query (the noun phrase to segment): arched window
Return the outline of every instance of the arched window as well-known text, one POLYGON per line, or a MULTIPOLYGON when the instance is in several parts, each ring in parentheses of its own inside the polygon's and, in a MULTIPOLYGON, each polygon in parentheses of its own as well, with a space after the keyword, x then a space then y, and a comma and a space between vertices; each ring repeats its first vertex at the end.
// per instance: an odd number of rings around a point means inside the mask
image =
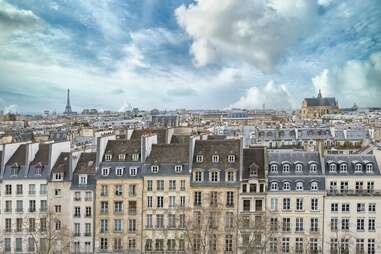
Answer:
POLYGON ((340 173, 347 173, 347 164, 343 163, 341 164, 340 165, 340 173))
POLYGON ((288 164, 284 164, 283 167, 283 173, 289 173, 290 171, 290 165, 288 164))
POLYGON ((329 165, 329 172, 332 173, 336 173, 337 168, 336 164, 332 163, 329 165))
POLYGON ((318 184, 318 182, 312 182, 311 185, 311 191, 317 191, 319 189, 318 184))
POLYGON ((317 173, 317 164, 314 163, 310 165, 310 172, 313 173, 317 173))
POLYGON ((363 168, 362 164, 358 163, 356 164, 355 165, 355 173, 361 173, 363 168))
POLYGON ((284 182, 283 185, 283 190, 286 191, 290 191, 291 187, 289 182, 284 182))
POLYGON ((303 182, 297 182, 296 185, 296 190, 299 191, 303 191, 303 182))
POLYGON ((278 171, 278 165, 274 164, 272 164, 271 167, 271 173, 277 173, 278 171))
POLYGON ((367 163, 369 164, 366 164, 366 172, 368 173, 372 173, 373 171, 373 165, 371 163, 367 163))
POLYGON ((270 186, 271 190, 275 191, 278 190, 278 183, 276 182, 272 182, 271 184, 271 188, 270 186))
POLYGON ((303 165, 301 163, 297 163, 299 164, 296 164, 296 168, 295 169, 296 173, 302 173, 303 171, 303 165))

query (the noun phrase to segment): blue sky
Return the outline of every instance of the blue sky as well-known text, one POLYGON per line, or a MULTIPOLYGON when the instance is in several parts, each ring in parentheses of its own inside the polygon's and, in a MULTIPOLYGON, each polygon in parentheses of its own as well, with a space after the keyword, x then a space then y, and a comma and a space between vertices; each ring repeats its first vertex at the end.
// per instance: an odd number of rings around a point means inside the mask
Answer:
POLYGON ((72 92, 72 107, 78 111, 87 108, 125 110, 131 107, 168 109, 185 108, 261 108, 264 103, 267 108, 299 108, 303 98, 314 96, 320 88, 325 96, 336 96, 341 106, 350 106, 356 103, 360 106, 381 106, 381 1, 377 0, 191 0, 65 0, 0 0, 0 109, 5 111, 30 112, 40 112, 45 109, 63 111, 65 104, 65 89, 70 88, 72 92))

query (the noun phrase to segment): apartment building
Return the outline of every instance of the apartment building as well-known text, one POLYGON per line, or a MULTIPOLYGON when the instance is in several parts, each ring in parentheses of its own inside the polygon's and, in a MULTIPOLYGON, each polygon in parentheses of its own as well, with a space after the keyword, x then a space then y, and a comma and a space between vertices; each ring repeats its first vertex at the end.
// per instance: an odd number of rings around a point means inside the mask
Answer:
POLYGON ((269 244, 268 249, 269 253, 321 253, 323 246, 323 225, 324 197, 325 191, 324 172, 322 167, 319 153, 315 152, 269 152, 268 157, 269 166, 268 179, 267 207, 270 222, 265 237, 267 237, 269 244))
POLYGON ((144 253, 176 253, 185 251, 187 247, 186 244, 190 231, 188 230, 187 223, 190 219, 190 201, 191 197, 190 186, 190 168, 189 164, 190 154, 190 144, 156 144, 152 145, 152 149, 144 164, 143 173, 144 184, 143 197, 143 226, 144 228, 142 238, 144 242, 144 253))
POLYGON ((250 253, 256 251, 261 252, 261 249, 266 250, 266 241, 262 237, 266 231, 266 191, 267 185, 266 181, 267 167, 267 153, 265 147, 243 148, 243 162, 240 177, 241 186, 239 196, 239 217, 238 232, 240 236, 238 253, 250 253))
POLYGON ((325 162, 326 174, 325 178, 327 189, 327 195, 325 199, 324 219, 325 236, 324 253, 333 253, 331 254, 343 253, 370 254, 381 253, 381 215, 379 211, 381 204, 381 179, 380 170, 375 158, 373 155, 330 155, 325 157, 325 162))
POLYGON ((97 253, 140 253, 142 242, 141 236, 142 222, 142 197, 143 191, 142 168, 142 162, 144 159, 143 145, 146 138, 130 140, 108 140, 107 145, 97 172, 96 203, 96 213, 95 240, 97 253))
MULTIPOLYGON (((71 210, 70 214, 71 220, 71 227, 70 231, 71 235, 71 253, 94 253, 94 234, 95 214, 94 210, 96 181, 96 153, 92 152, 90 153, 84 153, 73 155, 77 161, 72 174, 70 190, 71 210)), ((55 194, 58 198, 63 195, 62 189, 58 189, 55 194)))
POLYGON ((191 194, 192 196, 191 206, 192 210, 192 221, 189 225, 190 237, 190 242, 193 252, 204 251, 215 253, 237 253, 237 229, 238 221, 236 220, 238 213, 239 180, 242 149, 242 142, 236 139, 226 140, 221 140, 196 140, 192 162, 191 194))

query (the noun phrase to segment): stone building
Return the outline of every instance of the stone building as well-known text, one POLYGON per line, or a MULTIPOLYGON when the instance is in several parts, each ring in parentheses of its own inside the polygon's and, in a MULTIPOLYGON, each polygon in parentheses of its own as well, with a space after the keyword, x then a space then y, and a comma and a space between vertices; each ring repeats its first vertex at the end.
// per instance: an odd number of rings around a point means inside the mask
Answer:
POLYGON ((322 97, 321 91, 319 90, 318 96, 315 98, 305 98, 303 102, 302 107, 300 111, 300 115, 301 119, 319 119, 324 115, 326 114, 339 113, 339 108, 337 100, 333 97, 322 97))

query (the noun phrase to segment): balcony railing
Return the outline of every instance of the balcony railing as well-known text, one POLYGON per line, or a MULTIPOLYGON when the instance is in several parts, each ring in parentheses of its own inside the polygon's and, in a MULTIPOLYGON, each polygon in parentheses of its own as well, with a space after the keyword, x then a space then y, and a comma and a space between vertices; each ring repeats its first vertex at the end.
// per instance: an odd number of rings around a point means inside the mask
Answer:
POLYGON ((347 190, 343 191, 337 190, 331 190, 327 191, 327 195, 330 196, 381 196, 381 190, 365 190, 367 189, 359 191, 353 190, 347 190))

